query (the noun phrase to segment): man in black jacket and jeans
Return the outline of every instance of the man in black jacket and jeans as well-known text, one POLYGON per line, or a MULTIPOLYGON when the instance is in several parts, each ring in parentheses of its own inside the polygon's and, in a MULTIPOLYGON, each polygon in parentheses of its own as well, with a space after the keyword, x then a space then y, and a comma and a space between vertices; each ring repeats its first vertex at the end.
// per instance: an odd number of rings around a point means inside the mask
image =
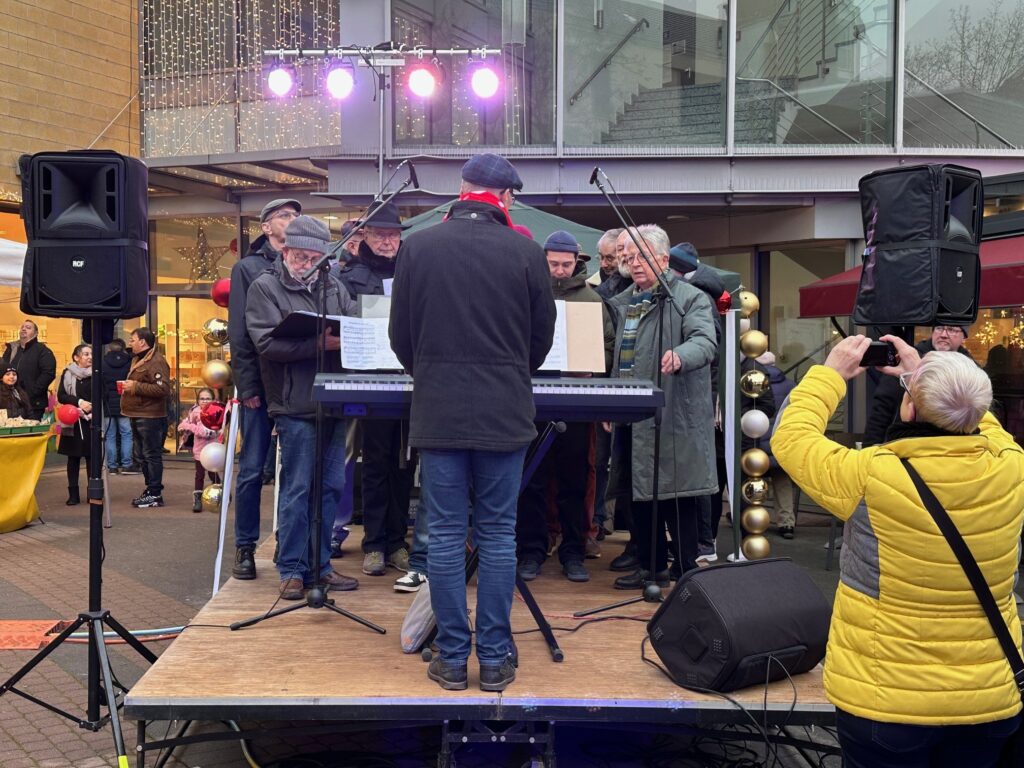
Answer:
POLYGON ((3 369, 14 368, 18 374, 18 381, 28 394, 31 410, 30 419, 41 419, 48 406, 48 387, 56 377, 56 362, 53 353, 45 344, 38 340, 38 326, 31 320, 25 319, 19 330, 19 340, 8 343, 0 365, 3 369))
POLYGON ((500 691, 515 679, 510 619, 516 564, 516 507, 526 448, 536 435, 531 375, 544 361, 552 342, 556 314, 548 268, 540 245, 512 230, 508 209, 522 183, 513 166, 502 156, 486 153, 473 156, 463 167, 461 194, 442 224, 412 234, 403 245, 397 261, 390 322, 390 339, 396 355, 415 381, 411 404, 410 445, 421 450, 423 503, 430 509, 428 566, 439 653, 428 669, 428 676, 446 690, 465 690, 471 642, 467 613, 464 556, 472 488, 474 532, 480 554, 475 625, 481 690, 500 691))

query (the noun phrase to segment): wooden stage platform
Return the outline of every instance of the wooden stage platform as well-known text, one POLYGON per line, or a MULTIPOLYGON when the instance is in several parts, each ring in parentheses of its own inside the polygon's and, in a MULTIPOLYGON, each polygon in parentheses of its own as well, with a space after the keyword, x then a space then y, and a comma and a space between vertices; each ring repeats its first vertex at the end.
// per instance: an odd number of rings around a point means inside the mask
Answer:
MULTIPOLYGON (((566 660, 554 663, 540 632, 515 635, 521 657, 517 680, 502 694, 479 691, 476 660, 470 659, 468 691, 447 693, 426 677, 426 665, 419 655, 401 653, 399 630, 413 595, 393 592, 395 570, 380 578, 360 574, 358 551, 333 562, 341 572, 360 577, 360 588, 356 592, 334 594, 337 604, 388 629, 382 636, 333 612, 306 608, 236 632, 228 629, 230 623, 267 612, 277 597, 278 577, 270 559, 273 544, 264 544, 257 553, 258 580, 245 582, 231 579, 126 695, 124 716, 138 721, 189 720, 441 721, 446 720, 562 721, 716 724, 749 723, 751 714, 760 722, 800 724, 831 723, 834 710, 823 694, 820 668, 794 678, 795 689, 785 680, 768 685, 766 706, 763 685, 730 694, 748 713, 723 698, 699 694, 677 686, 640 658, 646 622, 611 619, 589 623, 575 632, 559 631, 585 622, 571 617, 572 612, 632 597, 633 593, 614 590, 606 558, 587 562, 592 578, 588 584, 569 583, 561 574, 557 559, 550 559, 530 588, 555 630, 566 660)), ((513 631, 536 629, 530 613, 518 597, 513 608, 513 631)), ((655 606, 640 603, 601 615, 649 618, 655 606)), ((470 585, 470 608, 474 607, 475 585, 470 585)))

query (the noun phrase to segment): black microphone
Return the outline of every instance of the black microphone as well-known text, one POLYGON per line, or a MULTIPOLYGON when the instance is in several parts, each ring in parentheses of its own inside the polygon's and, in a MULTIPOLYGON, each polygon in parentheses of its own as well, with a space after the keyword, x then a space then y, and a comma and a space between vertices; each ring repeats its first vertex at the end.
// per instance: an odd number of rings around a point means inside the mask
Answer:
POLYGON ((411 186, 415 189, 419 189, 418 179, 416 173, 415 166, 409 161, 409 178, 411 182, 411 186))
POLYGON ((600 172, 600 168, 597 166, 595 166, 589 180, 589 185, 594 185, 597 181, 598 173, 600 172))

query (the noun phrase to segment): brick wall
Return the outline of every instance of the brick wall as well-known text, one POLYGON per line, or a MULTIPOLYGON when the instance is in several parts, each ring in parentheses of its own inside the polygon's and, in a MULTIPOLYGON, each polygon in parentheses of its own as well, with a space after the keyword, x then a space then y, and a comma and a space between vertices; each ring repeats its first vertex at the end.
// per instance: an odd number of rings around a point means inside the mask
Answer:
POLYGON ((20 183, 15 171, 18 156, 44 150, 66 150, 87 148, 102 133, 94 148, 111 149, 132 156, 140 155, 138 99, 126 106, 138 89, 138 29, 137 0, 3 0, 0 4, 0 50, 4 66, 0 66, 0 202, 20 199, 20 183))

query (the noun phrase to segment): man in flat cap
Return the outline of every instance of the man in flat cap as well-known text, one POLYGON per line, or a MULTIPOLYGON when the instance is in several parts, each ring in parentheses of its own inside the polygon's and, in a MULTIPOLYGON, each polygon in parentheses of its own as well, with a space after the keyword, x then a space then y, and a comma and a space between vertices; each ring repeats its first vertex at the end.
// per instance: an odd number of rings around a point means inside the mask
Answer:
POLYGON ((472 487, 475 536, 480 551, 475 626, 481 690, 500 691, 515 679, 510 618, 516 566, 515 532, 517 500, 527 446, 536 436, 531 375, 544 361, 553 340, 555 309, 547 264, 541 246, 513 231, 507 210, 522 182, 507 159, 493 154, 474 155, 463 167, 461 193, 443 224, 411 234, 402 246, 395 277, 390 324, 391 347, 414 380, 409 443, 420 450, 424 503, 429 510, 428 572, 440 654, 429 665, 428 676, 446 690, 462 690, 468 687, 467 665, 472 639, 467 614, 464 556, 472 487))
POLYGON ((271 440, 272 425, 267 411, 257 352, 249 334, 246 321, 246 305, 249 288, 258 276, 279 261, 285 242, 285 229, 301 212, 301 203, 292 199, 275 199, 266 204, 260 214, 262 234, 252 243, 248 254, 233 266, 230 278, 229 317, 229 334, 233 380, 242 406, 241 415, 242 440, 239 470, 235 498, 235 539, 236 551, 232 574, 236 578, 244 580, 256 578, 254 553, 260 532, 260 508, 263 470, 271 440))
POLYGON ((304 273, 326 253, 331 234, 325 223, 308 216, 298 216, 287 227, 280 263, 259 275, 250 287, 246 308, 246 324, 258 356, 268 412, 274 420, 282 459, 281 464, 278 511, 278 566, 283 600, 301 600, 305 589, 318 582, 337 590, 354 590, 359 582, 332 570, 330 556, 330 531, 344 486, 345 422, 328 412, 323 425, 322 457, 315 454, 316 408, 312 396, 318 346, 324 347, 326 372, 340 372, 340 339, 328 329, 323 337, 279 338, 270 333, 291 313, 302 311, 318 313, 319 280, 326 280, 326 312, 330 315, 354 315, 357 307, 337 279, 319 271, 307 280, 304 273), (320 574, 312 572, 313 479, 316 460, 323 460, 323 477, 320 574))

